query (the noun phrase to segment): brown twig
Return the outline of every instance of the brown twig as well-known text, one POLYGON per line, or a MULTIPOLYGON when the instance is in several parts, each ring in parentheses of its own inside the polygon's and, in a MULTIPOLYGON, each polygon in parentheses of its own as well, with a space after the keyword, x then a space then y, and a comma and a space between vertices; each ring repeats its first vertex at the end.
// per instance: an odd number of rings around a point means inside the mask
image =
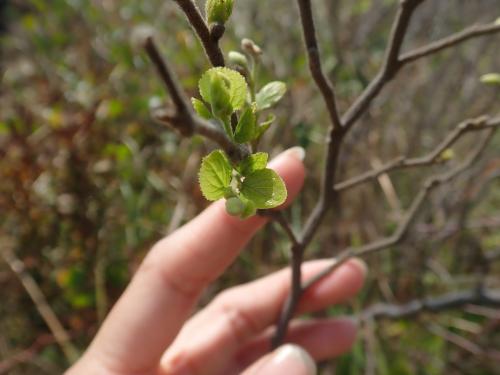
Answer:
POLYGON ((272 348, 276 347, 283 341, 289 322, 292 317, 303 290, 300 279, 300 265, 294 262, 302 262, 304 252, 316 233, 327 211, 338 198, 337 193, 333 188, 333 183, 336 175, 338 158, 343 139, 358 116, 364 112, 373 98, 377 95, 383 86, 397 71, 399 67, 397 58, 413 12, 423 0, 403 0, 400 7, 394 24, 382 69, 379 75, 364 93, 362 98, 354 108, 339 120, 333 88, 330 82, 326 80, 321 70, 321 64, 316 39, 310 0, 298 0, 303 31, 311 73, 322 94, 328 110, 332 124, 328 139, 326 157, 322 182, 322 189, 317 203, 306 223, 300 239, 300 246, 292 246, 292 283, 290 295, 282 310, 272 342, 272 348))
POLYGON ((378 303, 362 311, 358 316, 362 319, 403 319, 415 316, 421 313, 426 312, 435 313, 447 310, 461 308, 470 305, 477 305, 489 307, 500 307, 500 291, 496 290, 479 290, 475 289, 469 291, 451 292, 438 296, 421 299, 416 299, 404 304, 394 304, 378 303))
POLYGON ((69 364, 75 362, 79 355, 75 346, 71 343, 70 336, 55 313, 50 306, 46 298, 41 289, 34 279, 27 271, 24 264, 14 253, 11 248, 12 246, 9 241, 3 239, 0 243, 0 255, 12 271, 18 278, 33 302, 38 312, 44 320, 65 356, 69 364))
POLYGON ((327 78, 322 70, 319 48, 317 43, 315 26, 312 13, 311 0, 298 0, 303 33, 309 64, 309 68, 312 76, 321 93, 327 108, 333 128, 339 128, 342 126, 337 107, 334 89, 332 84, 327 78))
POLYGON ((185 14, 204 48, 206 54, 212 65, 216 67, 225 65, 224 56, 218 44, 218 41, 222 35, 220 32, 220 27, 217 27, 213 37, 212 33, 205 21, 194 1, 190 0, 174 0, 179 6, 185 14))
POLYGON ((175 109, 164 109, 156 112, 156 118, 172 127, 178 131, 184 136, 188 137, 194 134, 198 134, 202 135, 218 144, 232 158, 239 160, 248 155, 248 150, 232 142, 220 127, 200 117, 195 114, 175 75, 164 58, 160 54, 158 49, 152 37, 150 36, 145 39, 144 47, 149 57, 154 64, 158 73, 171 96, 175 109))
POLYGON ((500 32, 500 24, 490 23, 491 24, 475 25, 471 26, 461 31, 431 43, 427 45, 405 53, 400 56, 399 60, 401 64, 405 64, 441 51, 473 38, 500 32))
POLYGON ((354 257, 362 257, 398 244, 404 239, 411 225, 415 220, 422 207, 430 193, 442 184, 451 180, 470 167, 483 153, 496 130, 494 128, 488 130, 486 135, 476 148, 466 160, 456 167, 447 172, 430 177, 424 184, 422 188, 414 199, 403 220, 401 221, 396 230, 392 235, 358 247, 349 247, 341 251, 334 259, 334 263, 318 274, 309 280, 302 286, 302 290, 306 290, 342 265, 346 261, 354 257))
MULTIPOLYGON (((53 344, 57 342, 53 335, 49 334, 38 337, 35 342, 31 346, 26 349, 16 353, 9 357, 5 358, 0 361, 0 375, 4 374, 8 374, 18 365, 24 363, 29 362, 35 357, 46 347, 53 344)), ((57 372, 60 372, 60 369, 57 369, 57 372)))
POLYGON ((294 232, 290 224, 287 220, 282 211, 272 210, 259 210, 258 213, 259 215, 271 218, 275 222, 280 225, 284 232, 288 237, 293 247, 294 246, 300 246, 298 237, 294 232))
POLYGON ((359 117, 364 113, 371 103, 374 98, 378 95, 387 82, 389 82, 398 72, 402 65, 398 58, 401 48, 413 14, 416 9, 424 0, 402 0, 392 27, 391 34, 382 67, 377 75, 358 98, 347 111, 342 118, 342 122, 346 129, 350 129, 359 117))
POLYGON ((332 196, 332 191, 331 187, 336 173, 337 162, 344 133, 342 123, 339 115, 335 98, 335 94, 332 83, 327 79, 322 70, 318 45, 317 44, 314 19, 312 15, 311 0, 298 0, 302 27, 306 49, 309 61, 309 66, 311 74, 319 89, 325 102, 330 118, 331 125, 329 133, 324 165, 324 171, 322 179, 320 197, 312 213, 307 221, 301 236, 301 246, 303 251, 311 241, 331 203, 336 198, 332 196))
POLYGON ((403 169, 427 166, 439 163, 439 159, 444 151, 450 147, 465 134, 471 132, 482 131, 489 128, 500 126, 500 117, 491 118, 487 116, 480 117, 466 120, 457 125, 445 138, 442 142, 437 145, 433 150, 424 156, 412 158, 407 158, 403 156, 398 157, 377 168, 339 183, 335 184, 334 189, 339 192, 349 189, 376 178, 383 174, 403 169))

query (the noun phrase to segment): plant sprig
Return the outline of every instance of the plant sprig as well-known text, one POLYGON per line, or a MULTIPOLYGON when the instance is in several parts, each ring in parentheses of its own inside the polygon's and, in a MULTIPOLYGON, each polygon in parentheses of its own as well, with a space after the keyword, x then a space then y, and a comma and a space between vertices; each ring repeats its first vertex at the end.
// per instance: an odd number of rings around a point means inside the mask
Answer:
POLYGON ((192 98, 193 107, 198 115, 220 127, 234 143, 247 144, 254 152, 240 162, 233 162, 222 149, 216 149, 203 159, 199 173, 199 179, 201 190, 206 199, 213 201, 226 197, 226 208, 228 213, 243 219, 254 215, 258 209, 268 209, 276 207, 284 203, 287 196, 287 191, 284 183, 280 176, 267 167, 269 155, 264 152, 255 152, 260 139, 270 127, 276 116, 270 114, 264 122, 259 122, 260 113, 278 103, 286 91, 285 83, 278 81, 268 83, 258 92, 252 94, 255 80, 254 69, 248 69, 249 63, 246 56, 238 52, 232 52, 231 55, 239 60, 238 68, 243 70, 244 75, 237 71, 226 67, 217 67, 207 70, 199 80, 199 92, 202 99, 192 98), (233 127, 233 118, 238 119, 233 127))

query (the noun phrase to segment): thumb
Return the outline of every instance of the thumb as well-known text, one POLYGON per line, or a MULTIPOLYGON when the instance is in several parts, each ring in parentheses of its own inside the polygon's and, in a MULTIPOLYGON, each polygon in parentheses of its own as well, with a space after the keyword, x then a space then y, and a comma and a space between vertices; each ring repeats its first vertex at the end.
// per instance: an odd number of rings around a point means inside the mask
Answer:
POLYGON ((277 374, 298 375, 316 375, 317 371, 315 362, 309 354, 302 348, 296 345, 288 344, 280 347, 273 352, 263 357, 244 372, 243 375, 273 375, 277 374))

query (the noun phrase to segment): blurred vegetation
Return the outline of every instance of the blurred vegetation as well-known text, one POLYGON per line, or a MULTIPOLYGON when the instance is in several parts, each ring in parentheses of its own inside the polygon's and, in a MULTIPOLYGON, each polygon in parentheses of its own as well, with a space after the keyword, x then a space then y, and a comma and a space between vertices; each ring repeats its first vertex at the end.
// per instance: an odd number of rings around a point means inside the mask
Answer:
MULTIPOLYGON (((146 56, 134 47, 133 30, 144 23, 153 27, 189 95, 195 95, 197 78, 209 65, 194 35, 173 1, 91 0, 1 0, 0 125, 0 236, 15 240, 15 254, 21 260, 70 334, 73 344, 83 352, 149 247, 172 229, 189 220, 207 204, 198 189, 196 174, 200 158, 213 147, 200 139, 183 139, 150 120, 149 109, 168 99, 146 56)), ((404 302, 425 295, 469 288, 480 278, 490 287, 500 286, 498 262, 490 265, 489 274, 477 267, 477 254, 500 248, 500 188, 498 179, 491 182, 488 189, 481 190, 491 172, 500 170, 500 140, 498 134, 480 162, 460 179, 436 192, 404 243, 369 258, 370 276, 362 295, 346 306, 329 309, 328 314, 353 314, 377 301, 404 302)), ((341 179, 359 174, 399 154, 418 156, 430 150, 462 119, 499 112, 499 89, 479 83, 480 75, 500 71, 499 35, 477 39, 404 68, 398 78, 386 88, 350 136, 341 156, 341 179)), ((307 149, 308 177, 305 190, 288 213, 296 230, 316 202, 327 118, 323 103, 309 77, 296 7, 286 0, 267 0, 238 1, 222 45, 225 52, 237 48, 242 37, 252 37, 264 50, 261 80, 286 80, 290 91, 276 112, 279 119, 263 140, 263 148, 272 154, 299 144, 307 149)), ((324 373, 361 374, 371 367, 379 374, 500 374, 500 311, 491 309, 468 309, 396 321, 381 321, 365 326, 353 351, 324 367, 324 373), (436 332, 435 325, 481 348, 480 354, 436 332)), ((316 0, 314 4, 325 69, 335 82, 341 110, 345 110, 379 69, 396 5, 395 0, 366 0, 344 1, 316 0)), ((373 182, 343 194, 335 218, 329 217, 307 254, 309 258, 328 257, 344 246, 364 243, 391 233, 426 175, 449 165, 392 174, 389 187, 373 182)), ((69 365, 20 282, 5 264, 0 261, 0 366, 8 374, 56 374, 69 365)), ((498 0, 429 1, 417 12, 404 49, 419 46, 478 22, 490 22, 499 16, 498 0)), ((204 304, 222 288, 251 280, 287 264, 286 238, 270 225, 256 237, 233 266, 203 297, 204 304)), ((454 149, 457 161, 478 141, 476 133, 466 136, 454 149)))

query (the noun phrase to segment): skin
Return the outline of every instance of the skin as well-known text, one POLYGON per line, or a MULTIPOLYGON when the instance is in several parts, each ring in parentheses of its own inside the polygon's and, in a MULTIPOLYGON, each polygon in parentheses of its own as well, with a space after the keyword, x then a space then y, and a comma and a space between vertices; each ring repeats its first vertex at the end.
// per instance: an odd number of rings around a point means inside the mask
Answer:
MULTIPOLYGON (((259 373, 257 367, 269 350, 269 342, 274 324, 289 290, 290 271, 286 269, 246 284, 228 289, 219 294, 208 306, 191 316, 199 297, 205 288, 224 272, 255 233, 266 223, 266 219, 256 216, 243 221, 226 214, 223 201, 213 204, 190 222, 156 244, 147 255, 131 282, 108 316, 88 349, 79 361, 67 371, 67 375, 92 374, 101 375, 234 374, 245 370, 249 373, 259 373)), ((314 320, 293 320, 287 339, 306 349, 315 360, 322 360, 340 355, 349 349, 355 340, 356 324, 347 318, 314 320)), ((356 294, 362 286, 367 268, 362 261, 355 259, 346 263, 309 290, 303 296, 298 313, 313 312, 344 301, 356 294)), ((303 186, 305 171, 298 152, 288 151, 277 157, 270 165, 282 176, 287 186, 288 193, 287 206, 303 186)), ((329 264, 330 260, 319 260, 304 263, 303 268, 304 279, 311 276, 329 264)))

